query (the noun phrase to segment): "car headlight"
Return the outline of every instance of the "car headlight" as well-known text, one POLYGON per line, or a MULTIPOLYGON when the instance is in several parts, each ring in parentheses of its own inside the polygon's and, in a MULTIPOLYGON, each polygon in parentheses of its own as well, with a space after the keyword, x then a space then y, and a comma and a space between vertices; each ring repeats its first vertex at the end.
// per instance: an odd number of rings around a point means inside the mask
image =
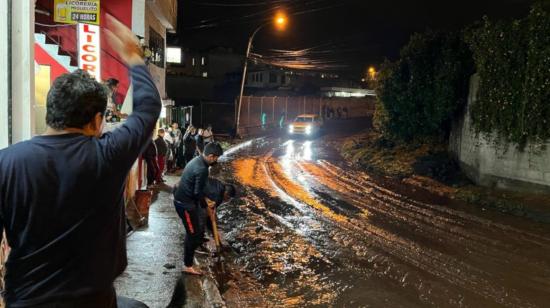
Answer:
POLYGON ((294 127, 291 123, 291 125, 289 125, 289 132, 292 133, 294 132, 294 127))
POLYGON ((311 126, 306 126, 305 130, 306 134, 311 134, 312 128, 311 126))

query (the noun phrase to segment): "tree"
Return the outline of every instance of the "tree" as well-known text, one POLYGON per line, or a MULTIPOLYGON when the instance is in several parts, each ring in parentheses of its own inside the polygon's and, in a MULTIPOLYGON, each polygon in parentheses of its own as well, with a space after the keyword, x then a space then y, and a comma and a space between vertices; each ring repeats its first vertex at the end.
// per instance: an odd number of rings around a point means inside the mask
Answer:
POLYGON ((469 78, 473 72, 472 57, 468 47, 461 38, 460 33, 449 33, 428 31, 424 33, 412 35, 408 44, 401 50, 400 59, 394 63, 386 61, 380 71, 379 78, 378 96, 385 110, 386 118, 384 125, 387 132, 396 137, 407 140, 429 138, 448 138, 451 120, 456 113, 464 106, 467 98, 469 78))

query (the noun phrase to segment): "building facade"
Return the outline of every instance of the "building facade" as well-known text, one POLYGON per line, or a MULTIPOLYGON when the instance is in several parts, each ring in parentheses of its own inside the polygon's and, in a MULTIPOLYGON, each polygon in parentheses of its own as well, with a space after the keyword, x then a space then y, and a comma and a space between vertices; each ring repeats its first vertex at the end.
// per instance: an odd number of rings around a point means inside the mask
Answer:
MULTIPOLYGON (((45 98, 51 84, 61 74, 73 71, 78 68, 81 56, 79 52, 78 25, 66 22, 59 22, 60 14, 67 14, 66 7, 70 1, 32 0, 5 0, 0 2, 0 64, 7 69, 2 71, 0 78, 0 148, 4 147, 42 133, 45 129, 45 98)), ((141 38, 148 57, 148 65, 162 97, 166 99, 165 82, 166 65, 165 60, 166 32, 176 30, 177 0, 89 0, 80 2, 97 6, 97 21, 100 27, 105 19, 105 14, 109 14, 130 28, 141 38)), ((97 35, 98 65, 100 72, 96 78, 102 81, 112 77, 120 81, 116 99, 119 104, 131 100, 130 84, 126 67, 109 47, 101 45, 100 31, 90 30, 97 35)), ((131 104, 123 104, 123 111, 130 112, 131 104)))

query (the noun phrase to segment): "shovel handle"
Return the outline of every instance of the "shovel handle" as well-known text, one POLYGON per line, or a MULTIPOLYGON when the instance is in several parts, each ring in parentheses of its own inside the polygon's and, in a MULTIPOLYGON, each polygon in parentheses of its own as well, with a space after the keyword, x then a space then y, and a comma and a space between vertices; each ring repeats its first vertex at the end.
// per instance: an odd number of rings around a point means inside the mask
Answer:
POLYGON ((215 211, 215 207, 214 209, 209 206, 207 208, 208 215, 211 221, 212 225, 213 232, 214 238, 218 251, 220 251, 221 247, 221 241, 219 235, 217 224, 216 214, 215 211))

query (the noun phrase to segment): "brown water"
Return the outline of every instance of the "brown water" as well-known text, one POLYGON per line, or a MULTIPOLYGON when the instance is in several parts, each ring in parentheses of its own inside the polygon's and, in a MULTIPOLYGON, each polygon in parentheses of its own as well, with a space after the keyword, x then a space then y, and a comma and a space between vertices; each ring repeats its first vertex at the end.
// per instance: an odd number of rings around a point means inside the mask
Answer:
POLYGON ((237 284, 245 280, 249 289, 242 298, 233 299, 230 306, 266 306, 301 307, 307 306, 364 307, 550 307, 550 227, 454 202, 396 183, 373 178, 364 172, 349 167, 333 154, 323 139, 307 140, 290 140, 283 138, 266 138, 250 143, 229 155, 218 175, 239 184, 243 198, 221 209, 220 218, 232 251, 224 253, 229 267, 219 280, 223 284, 237 284))

